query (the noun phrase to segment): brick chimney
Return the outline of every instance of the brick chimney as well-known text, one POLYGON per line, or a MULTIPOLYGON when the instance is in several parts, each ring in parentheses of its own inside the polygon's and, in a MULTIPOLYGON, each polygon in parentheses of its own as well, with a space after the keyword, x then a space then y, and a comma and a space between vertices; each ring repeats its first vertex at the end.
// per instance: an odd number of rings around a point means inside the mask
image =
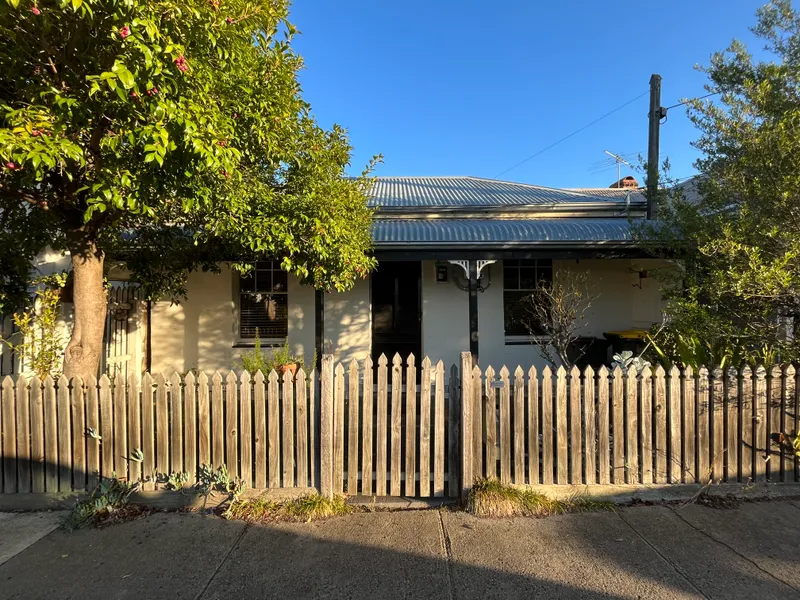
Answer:
POLYGON ((609 188, 619 189, 620 188, 639 188, 639 183, 634 177, 629 175, 611 184, 609 188))

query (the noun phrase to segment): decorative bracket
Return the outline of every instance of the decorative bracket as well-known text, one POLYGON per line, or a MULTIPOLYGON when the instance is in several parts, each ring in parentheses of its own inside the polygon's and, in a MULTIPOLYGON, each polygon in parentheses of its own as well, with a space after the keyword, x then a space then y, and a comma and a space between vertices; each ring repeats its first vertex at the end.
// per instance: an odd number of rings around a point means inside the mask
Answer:
POLYGON ((480 279, 482 269, 487 266, 488 266, 497 262, 496 260, 478 260, 477 263, 477 278, 480 279))
MULTIPOLYGON (((469 260, 448 260, 449 263, 459 266, 464 270, 466 280, 469 279, 469 260)), ((482 269, 487 266, 493 264, 497 262, 496 260, 477 260, 477 277, 480 278, 482 269)))
POLYGON ((459 266, 464 270, 465 277, 468 281, 469 277, 469 261, 465 260, 448 260, 449 263, 459 266))

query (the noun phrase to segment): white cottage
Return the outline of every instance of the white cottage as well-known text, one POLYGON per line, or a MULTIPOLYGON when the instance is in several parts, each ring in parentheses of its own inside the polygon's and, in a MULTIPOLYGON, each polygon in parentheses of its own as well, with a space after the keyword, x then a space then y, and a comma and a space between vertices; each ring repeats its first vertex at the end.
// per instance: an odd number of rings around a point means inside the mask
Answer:
MULTIPOLYGON (((608 363, 613 332, 646 329, 661 319, 661 298, 659 282, 649 274, 666 263, 649 257, 632 242, 631 223, 646 216, 646 197, 637 189, 557 189, 469 177, 379 177, 371 191, 370 204, 376 208, 373 229, 374 249, 379 268, 348 292, 327 294, 302 285, 271 261, 259 262, 253 275, 243 278, 223 264, 221 274, 195 272, 188 279, 188 298, 180 304, 165 301, 141 302, 126 284, 124 265, 109 265, 113 289, 110 297, 102 372, 127 374, 145 369, 163 373, 239 368, 240 356, 253 346, 257 327, 264 347, 288 343, 294 355, 333 353, 338 361, 411 353, 456 365, 460 352, 470 350, 485 365, 544 366, 535 341, 514 317, 520 298, 529 294, 537 280, 557 278, 570 270, 586 270, 594 293, 599 293, 581 335, 597 341, 586 358, 591 364, 608 363)), ((39 257, 33 267, 41 274, 69 267, 69 258, 50 252, 39 257)), ((4 346, 0 345, 0 375, 26 370, 4 346)), ((9 317, 0 322, 0 334, 7 337, 12 331, 9 317)), ((69 327, 71 305, 64 305, 64 335, 69 327)))
POLYGON ((556 278, 568 270, 586 270, 599 297, 594 303, 583 336, 598 339, 603 363, 612 332, 647 328, 661 319, 660 285, 648 273, 664 264, 637 248, 631 238, 631 220, 644 218, 647 202, 639 190, 609 189, 566 190, 468 177, 378 177, 369 201, 376 209, 373 232, 378 269, 348 292, 325 294, 303 285, 269 261, 258 263, 255 274, 244 279, 224 266, 221 274, 193 273, 188 280, 188 299, 178 306, 167 301, 150 303, 148 314, 150 337, 143 366, 162 372, 235 368, 240 355, 253 345, 256 327, 264 345, 288 342, 293 354, 332 353, 341 361, 411 353, 455 365, 461 351, 471 350, 485 364, 544 365, 534 341, 513 317, 520 298, 529 293, 537 280, 556 278))

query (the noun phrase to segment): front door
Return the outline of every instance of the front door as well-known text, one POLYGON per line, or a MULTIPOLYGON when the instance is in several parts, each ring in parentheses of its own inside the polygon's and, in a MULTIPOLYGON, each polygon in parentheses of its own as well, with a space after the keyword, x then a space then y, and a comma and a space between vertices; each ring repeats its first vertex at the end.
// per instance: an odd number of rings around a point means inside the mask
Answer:
POLYGON ((372 273, 371 295, 372 299, 372 357, 376 365, 381 353, 385 354, 391 363, 395 353, 399 353, 403 359, 404 364, 409 354, 414 353, 418 365, 420 361, 421 345, 421 261, 388 261, 379 263, 376 271, 372 273))

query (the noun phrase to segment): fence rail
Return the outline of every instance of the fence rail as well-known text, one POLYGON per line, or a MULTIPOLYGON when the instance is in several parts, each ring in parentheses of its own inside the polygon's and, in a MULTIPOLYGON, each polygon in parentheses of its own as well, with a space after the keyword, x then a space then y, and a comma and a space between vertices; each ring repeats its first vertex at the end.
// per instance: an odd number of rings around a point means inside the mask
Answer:
POLYGON ((798 374, 793 366, 735 370, 668 370, 565 370, 475 367, 466 352, 460 369, 424 359, 418 367, 412 355, 404 365, 400 357, 336 365, 332 356, 323 356, 321 373, 220 374, 152 375, 78 380, 5 377, 0 388, 0 491, 7 494, 79 491, 92 489, 100 477, 116 476, 143 481, 143 489, 159 489, 158 475, 186 471, 192 484, 201 465, 224 466, 254 489, 315 487, 325 494, 344 493, 372 496, 456 497, 467 492, 474 478, 492 476, 512 484, 664 484, 722 482, 800 482, 800 467, 792 443, 798 429, 798 374))

